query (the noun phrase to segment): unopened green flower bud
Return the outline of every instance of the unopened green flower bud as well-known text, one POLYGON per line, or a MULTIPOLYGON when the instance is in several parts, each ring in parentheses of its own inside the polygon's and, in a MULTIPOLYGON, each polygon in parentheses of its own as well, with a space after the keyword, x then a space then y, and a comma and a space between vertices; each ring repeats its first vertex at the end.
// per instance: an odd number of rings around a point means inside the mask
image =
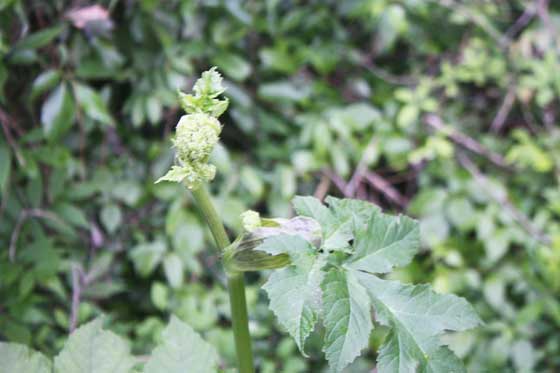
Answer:
POLYGON ((249 210, 242 213, 241 216, 243 226, 246 231, 250 232, 259 227, 260 227, 262 223, 258 212, 251 210, 249 210))
POLYGON ((217 119, 206 114, 201 113, 182 115, 176 128, 176 136, 173 142, 177 150, 177 156, 180 163, 187 164, 194 162, 206 162, 219 139, 219 135, 221 131, 221 125, 217 119))
POLYGON ((155 182, 165 181, 184 182, 189 189, 196 189, 203 183, 210 181, 216 176, 216 166, 207 163, 211 154, 218 141, 221 130, 221 125, 217 118, 227 108, 228 100, 216 98, 225 91, 222 85, 222 79, 215 67, 203 73, 201 78, 197 81, 194 87, 194 95, 178 92, 180 104, 188 114, 181 117, 176 127, 176 137, 172 140, 176 151, 176 164, 166 174, 155 182))

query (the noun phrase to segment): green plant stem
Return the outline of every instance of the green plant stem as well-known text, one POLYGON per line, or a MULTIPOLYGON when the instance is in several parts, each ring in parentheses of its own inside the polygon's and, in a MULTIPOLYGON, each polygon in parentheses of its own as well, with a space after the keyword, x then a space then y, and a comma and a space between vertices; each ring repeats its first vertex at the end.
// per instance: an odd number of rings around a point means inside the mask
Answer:
MULTIPOLYGON (((233 328, 239 372, 242 373, 253 373, 254 371, 251 341, 248 326, 248 318, 245 294, 244 278, 242 273, 226 273, 227 277, 233 328)), ((230 245, 230 241, 225 230, 221 220, 212 202, 206 187, 202 186, 192 191, 198 206, 204 215, 211 232, 219 249, 223 251, 226 247, 230 245)))

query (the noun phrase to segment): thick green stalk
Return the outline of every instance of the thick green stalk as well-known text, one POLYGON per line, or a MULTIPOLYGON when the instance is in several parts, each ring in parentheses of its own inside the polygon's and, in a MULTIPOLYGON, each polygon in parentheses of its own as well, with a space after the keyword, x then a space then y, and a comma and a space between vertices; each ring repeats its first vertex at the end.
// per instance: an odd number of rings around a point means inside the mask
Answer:
MULTIPOLYGON (((245 293, 244 278, 242 273, 238 273, 234 274, 228 273, 227 277, 233 328, 239 371, 241 373, 254 373, 253 359, 251 345, 251 340, 248 327, 248 319, 245 293)), ((230 241, 219 216, 213 205, 206 187, 202 186, 192 191, 198 206, 204 215, 218 247, 222 251, 230 245, 230 241)))

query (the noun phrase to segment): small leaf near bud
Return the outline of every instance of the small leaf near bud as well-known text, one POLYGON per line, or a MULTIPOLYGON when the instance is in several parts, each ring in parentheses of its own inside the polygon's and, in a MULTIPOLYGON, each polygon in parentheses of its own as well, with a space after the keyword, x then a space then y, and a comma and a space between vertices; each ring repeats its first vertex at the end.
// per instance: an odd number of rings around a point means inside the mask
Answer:
POLYGON ((197 80, 193 88, 194 94, 188 94, 178 91, 178 98, 181 106, 188 114, 197 113, 205 113, 217 117, 224 113, 228 106, 229 102, 228 98, 221 100, 216 98, 226 90, 222 85, 222 78, 218 71, 214 67, 204 73, 203 71, 201 78, 197 80))
POLYGON ((222 85, 222 77, 215 66, 209 70, 202 73, 200 79, 198 79, 193 88, 193 90, 197 96, 206 96, 212 98, 214 98, 223 93, 225 89, 222 85))

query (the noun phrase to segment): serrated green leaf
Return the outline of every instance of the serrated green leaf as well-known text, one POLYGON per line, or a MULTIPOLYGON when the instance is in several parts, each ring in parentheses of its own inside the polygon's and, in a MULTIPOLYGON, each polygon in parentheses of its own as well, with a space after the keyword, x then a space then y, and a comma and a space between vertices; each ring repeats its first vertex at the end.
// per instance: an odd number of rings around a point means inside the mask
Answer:
POLYGON ((292 201, 294 208, 299 215, 310 217, 318 221, 321 225, 323 238, 322 247, 327 250, 343 250, 347 249, 349 240, 353 238, 352 227, 353 229, 353 220, 357 218, 361 221, 367 221, 372 214, 377 213, 380 209, 369 202, 349 199, 340 199, 332 197, 327 197, 328 208, 317 199, 313 197, 306 197, 296 196, 292 201))
POLYGON ((172 166, 172 167, 165 175, 161 177, 155 182, 156 184, 162 182, 160 181, 182 182, 183 178, 184 180, 187 176, 189 172, 186 168, 178 166, 172 166))
POLYGON ((392 332, 387 338, 385 343, 380 350, 377 367, 380 373, 387 372, 437 372, 464 371, 460 362, 449 350, 441 346, 439 336, 445 331, 461 331, 475 327, 482 323, 473 308, 465 299, 452 295, 441 295, 436 293, 427 285, 406 285, 393 281, 382 280, 373 275, 357 271, 352 271, 366 289, 372 301, 376 314, 376 318, 381 324, 392 327, 392 332))
POLYGON ((42 354, 36 351, 29 349, 27 346, 15 343, 8 343, 0 342, 0 372, 7 372, 44 373, 50 373, 52 370, 52 364, 50 360, 42 354))
POLYGON ((56 139, 65 133, 71 126, 74 120, 75 106, 72 96, 68 90, 65 83, 61 83, 47 98, 42 107, 41 112, 41 122, 43 127, 43 131, 46 137, 50 139, 56 139))
POLYGON ((128 373, 136 362, 131 354, 129 346, 126 340, 111 332, 102 329, 102 319, 99 318, 82 326, 73 332, 66 342, 63 349, 55 358, 55 373, 128 373))
POLYGON ((299 236, 280 235, 268 238, 257 249, 275 255, 286 252, 290 257, 293 264, 286 268, 274 272, 262 288, 267 292, 270 302, 269 306, 279 321, 288 331, 295 340, 301 352, 305 355, 304 348, 305 340, 313 330, 320 314, 321 296, 321 290, 320 286, 323 276, 322 268, 325 263, 324 259, 316 256, 316 251, 311 244, 299 236))
POLYGON ((332 212, 339 221, 347 221, 353 218, 362 223, 366 223, 372 215, 381 211, 379 207, 367 201, 354 199, 344 198, 342 199, 330 196, 327 196, 325 200, 332 212))
POLYGON ((222 84, 222 78, 216 67, 212 67, 211 69, 202 73, 200 77, 196 82, 193 88, 194 95, 190 94, 186 94, 178 91, 178 97, 181 107, 188 113, 206 113, 218 118, 227 108, 229 104, 229 99, 218 99, 217 97, 222 94, 225 90, 222 84))
POLYGON ((336 218, 331 210, 325 206, 317 199, 313 197, 304 197, 296 196, 292 201, 297 214, 310 217, 318 221, 321 225, 323 238, 322 247, 326 249, 339 249, 344 248, 352 237, 350 218, 342 220, 342 221, 336 218))
POLYGON ((322 204, 320 200, 314 197, 308 196, 295 196, 292 201, 294 208, 299 215, 310 217, 316 220, 322 225, 328 225, 332 223, 333 217, 331 213, 327 207, 322 204))
POLYGON ((221 75, 218 71, 216 67, 212 67, 212 68, 202 73, 200 78, 194 83, 193 90, 197 96, 206 96, 211 98, 215 98, 224 92, 225 90, 222 83, 223 79, 221 75))
POLYGON ((173 373, 196 372, 217 372, 217 367, 219 358, 213 346, 204 341, 190 326, 173 315, 168 325, 162 332, 162 344, 155 348, 151 356, 144 369, 144 373, 173 373))
POLYGON ((363 348, 367 346, 370 334, 373 327, 371 319, 371 304, 365 290, 351 272, 345 271, 334 268, 327 272, 321 286, 323 293, 323 314, 325 330, 325 336, 323 349, 332 372, 340 372, 358 356, 363 348))
POLYGON ((405 216, 392 216, 380 213, 378 214, 373 214, 366 225, 356 222, 354 248, 354 252, 347 262, 346 266, 353 269, 374 273, 386 273, 391 271, 394 267, 407 265, 416 253, 419 247, 420 238, 418 222, 405 216))

